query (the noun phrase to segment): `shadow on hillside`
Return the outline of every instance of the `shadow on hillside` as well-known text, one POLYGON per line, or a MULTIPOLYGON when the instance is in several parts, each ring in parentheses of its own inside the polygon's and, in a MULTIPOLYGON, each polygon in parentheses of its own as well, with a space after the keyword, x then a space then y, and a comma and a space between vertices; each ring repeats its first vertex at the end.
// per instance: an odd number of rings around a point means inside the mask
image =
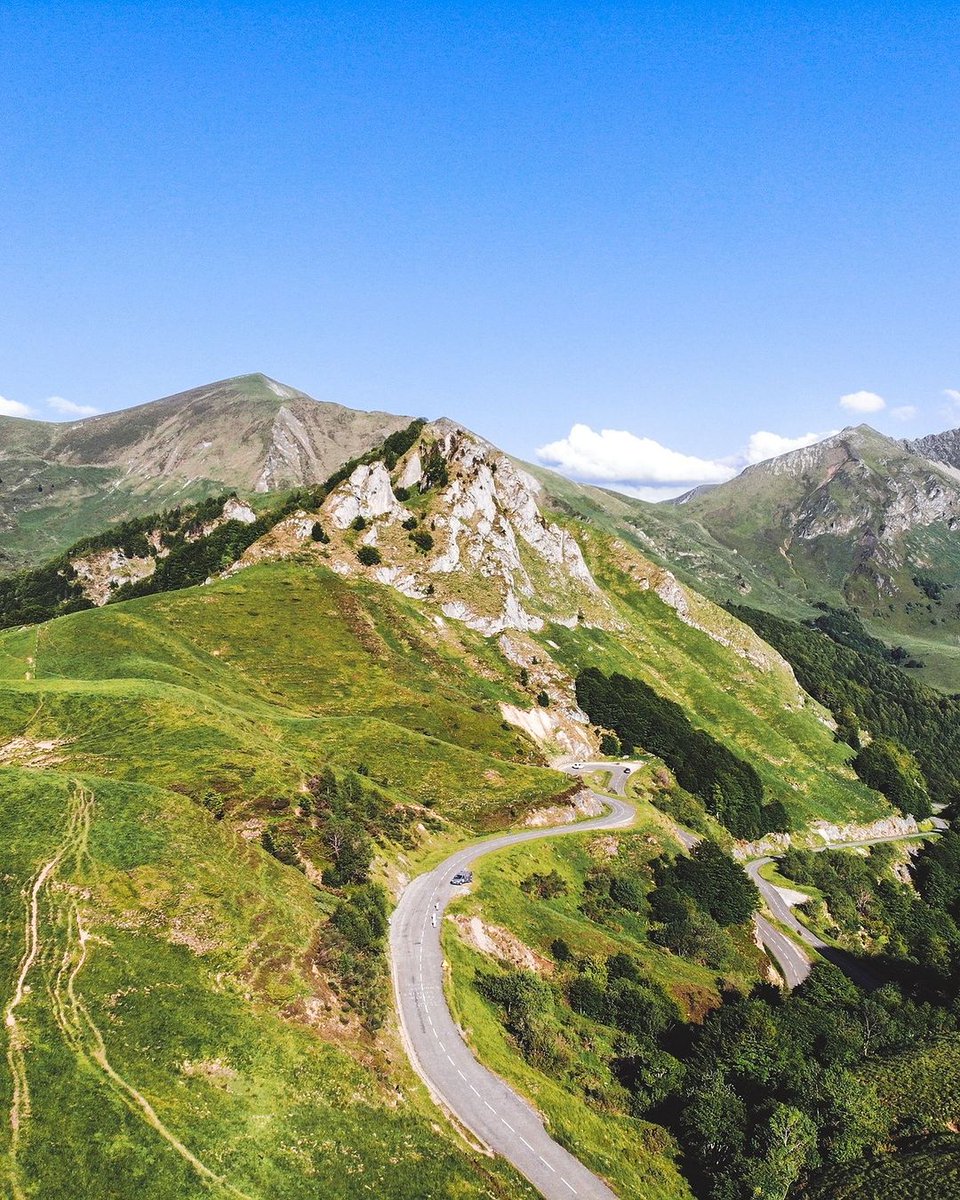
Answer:
POLYGON ((839 969, 858 987, 869 992, 876 990, 893 979, 893 973, 884 969, 884 963, 882 959, 871 957, 867 966, 867 960, 848 951, 830 946, 822 946, 818 951, 821 957, 839 969))

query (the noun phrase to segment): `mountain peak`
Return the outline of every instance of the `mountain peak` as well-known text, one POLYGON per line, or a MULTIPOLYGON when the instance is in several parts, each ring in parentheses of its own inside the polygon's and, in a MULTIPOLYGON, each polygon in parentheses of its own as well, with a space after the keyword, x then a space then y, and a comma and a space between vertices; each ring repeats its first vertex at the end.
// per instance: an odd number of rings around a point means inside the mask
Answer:
POLYGON ((955 428, 936 434, 932 434, 913 440, 904 440, 903 445, 910 452, 947 469, 951 474, 960 473, 960 429, 955 428))
POLYGON ((258 371, 209 383, 144 404, 67 423, 12 421, 4 425, 4 442, 0 454, 0 526, 5 527, 5 566, 18 566, 51 556, 81 536, 99 530, 106 519, 123 520, 226 490, 253 493, 320 483, 345 461, 362 454, 410 422, 409 417, 379 412, 365 412, 319 401, 258 371))

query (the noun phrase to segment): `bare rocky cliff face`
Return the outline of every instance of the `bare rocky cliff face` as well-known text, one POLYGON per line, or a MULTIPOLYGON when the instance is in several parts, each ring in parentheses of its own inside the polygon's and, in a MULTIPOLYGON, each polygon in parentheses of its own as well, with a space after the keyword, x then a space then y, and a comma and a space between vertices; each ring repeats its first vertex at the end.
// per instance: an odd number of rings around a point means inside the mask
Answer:
MULTIPOLYGON (((372 573, 377 580, 418 598, 433 597, 442 614, 490 636, 507 630, 540 631, 546 619, 572 625, 583 615, 602 622, 612 622, 611 608, 591 575, 575 537, 543 515, 537 503, 539 483, 503 453, 479 437, 442 419, 426 427, 422 439, 390 473, 382 462, 360 466, 328 498, 319 517, 339 532, 348 531, 358 518, 370 524, 359 540, 378 549, 383 562, 372 573), (395 490, 431 495, 429 506, 405 505, 398 500, 395 490), (443 465, 444 482, 433 486, 425 464, 428 458, 443 465), (402 524, 413 518, 423 542, 419 548, 402 524)), ((331 551, 331 566, 345 574, 364 570, 354 552, 346 546, 331 551)))
POLYGON ((911 453, 946 468, 960 476, 960 429, 954 429, 912 440, 903 440, 902 445, 911 453))

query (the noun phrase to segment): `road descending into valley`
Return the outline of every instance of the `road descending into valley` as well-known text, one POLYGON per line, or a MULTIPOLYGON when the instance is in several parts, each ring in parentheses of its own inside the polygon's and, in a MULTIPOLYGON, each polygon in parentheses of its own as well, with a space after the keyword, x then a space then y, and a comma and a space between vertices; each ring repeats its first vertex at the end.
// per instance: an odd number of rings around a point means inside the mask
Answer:
MULTIPOLYGON (((794 941, 779 930, 766 918, 758 914, 755 918, 755 923, 761 942, 781 967, 787 987, 792 990, 806 979, 812 969, 812 961, 794 941)), ((764 879, 760 873, 762 867, 776 861, 769 856, 746 863, 744 869, 757 887, 769 911, 783 925, 791 930, 806 943, 821 953, 830 947, 800 922, 775 885, 764 879)))
MULTIPOLYGON (((597 796, 609 809, 603 816, 563 826, 546 827, 496 836, 461 849, 432 870, 416 878, 405 889, 392 916, 390 927, 391 968, 396 1002, 408 1055, 436 1101, 489 1149, 503 1156, 549 1200, 615 1200, 615 1192, 548 1135, 536 1110, 475 1058, 451 1015, 443 990, 444 964, 440 938, 444 908, 461 890, 450 883, 451 878, 490 852, 527 841, 570 834, 626 828, 634 819, 634 809, 619 799, 597 796)), ((612 770, 613 790, 622 793, 631 764, 584 764, 584 769, 612 770)))
MULTIPOLYGON (((565 768, 574 778, 601 771, 610 774, 609 794, 589 793, 608 808, 603 815, 567 825, 537 828, 494 836, 460 849, 432 870, 414 879, 404 890, 390 920, 390 949, 392 980, 402 1034, 411 1063, 437 1103, 490 1151, 505 1157, 548 1200, 617 1200, 614 1191, 548 1135, 541 1115, 501 1079, 477 1061, 452 1016, 444 992, 445 966, 441 943, 443 916, 448 902, 462 891, 450 882, 454 875, 471 867, 481 856, 516 844, 550 837, 626 828, 634 821, 634 808, 622 799, 632 771, 642 763, 624 762, 585 762, 565 768)), ((773 918, 823 957, 833 961, 862 987, 876 987, 878 982, 854 957, 828 945, 799 921, 775 885, 764 879, 759 871, 774 859, 761 857, 743 866, 757 886, 773 918)), ((795 988, 810 974, 811 960, 801 947, 762 915, 755 918, 759 939, 781 967, 788 988, 795 988)), ((698 843, 699 836, 676 826, 673 833, 689 851, 698 843)))
MULTIPOLYGON (((855 956, 824 941, 798 919, 776 885, 763 878, 760 871, 763 867, 778 860, 773 857, 761 857, 745 864, 744 868, 757 887, 768 909, 775 919, 821 956, 839 968, 857 985, 868 990, 876 989, 883 981, 855 956)), ((797 944, 760 914, 754 920, 761 942, 781 967, 787 986, 791 989, 803 982, 811 972, 812 961, 797 944)), ((883 843, 914 841, 936 836, 949 826, 945 820, 936 817, 935 828, 925 833, 900 834, 872 839, 825 845, 821 849, 836 849, 849 850, 869 847, 883 843)))

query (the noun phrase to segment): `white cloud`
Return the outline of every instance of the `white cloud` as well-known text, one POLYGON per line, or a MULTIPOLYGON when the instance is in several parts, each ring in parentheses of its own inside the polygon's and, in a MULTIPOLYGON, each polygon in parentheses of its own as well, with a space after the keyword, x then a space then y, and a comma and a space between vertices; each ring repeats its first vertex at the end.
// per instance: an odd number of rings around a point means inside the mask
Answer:
POLYGON ((780 455, 787 452, 817 443, 837 432, 835 430, 822 433, 809 433, 795 437, 789 437, 766 431, 758 431, 750 436, 746 451, 741 461, 746 465, 751 465, 780 455))
POLYGON ((675 451, 651 439, 620 430, 595 430, 584 424, 575 424, 566 437, 539 448, 536 453, 540 461, 576 479, 609 485, 626 494, 650 501, 669 499, 699 485, 726 482, 745 467, 822 440, 836 432, 811 433, 790 437, 767 431, 752 433, 743 452, 721 459, 707 459, 675 451))
POLYGON ((97 415, 100 410, 88 405, 79 404, 58 396, 53 396, 46 401, 47 405, 59 413, 69 416, 83 417, 97 415))
POLYGON ((26 418, 32 415, 31 409, 27 406, 17 401, 9 400, 0 395, 0 415, 26 418))
POLYGON ((943 393, 954 407, 960 408, 960 390, 954 389, 944 389, 943 393))
POLYGON ((846 410, 861 413, 873 413, 881 411, 887 406, 884 398, 873 392, 862 390, 842 396, 839 402, 840 406, 846 410))
POLYGON ((703 483, 725 481, 736 473, 732 466, 673 451, 652 439, 621 430, 602 430, 598 432, 583 424, 575 424, 566 437, 536 449, 540 460, 578 478, 595 482, 624 483, 646 487, 652 486, 685 488, 703 483))
POLYGON ((916 406, 912 405, 902 405, 894 408, 890 410, 890 414, 897 420, 906 422, 912 420, 916 417, 918 411, 916 406))

